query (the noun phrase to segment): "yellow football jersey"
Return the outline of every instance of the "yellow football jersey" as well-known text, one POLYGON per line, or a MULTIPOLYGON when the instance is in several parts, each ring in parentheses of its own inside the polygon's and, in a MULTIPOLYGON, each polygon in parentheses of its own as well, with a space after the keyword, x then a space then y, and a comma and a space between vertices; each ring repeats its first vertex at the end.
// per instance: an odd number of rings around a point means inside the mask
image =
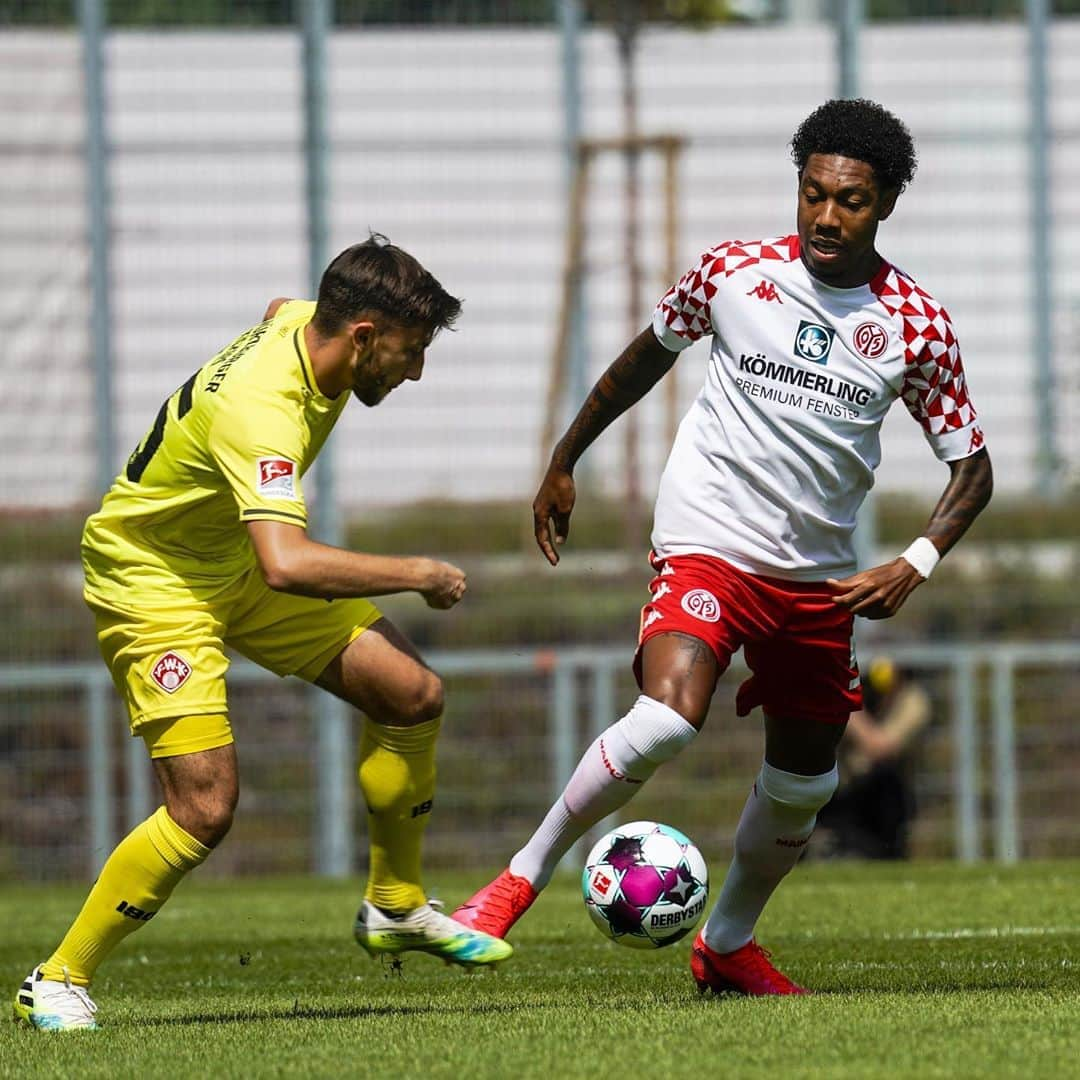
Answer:
POLYGON ((348 400, 348 392, 330 400, 318 390, 302 334, 315 309, 313 301, 290 301, 280 307, 274 317, 244 332, 193 375, 163 403, 152 426, 105 497, 101 509, 86 521, 82 544, 87 596, 123 606, 174 606, 178 589, 194 598, 209 599, 254 565, 254 556, 243 523, 266 518, 305 526, 308 519, 300 480, 317 455, 348 400))

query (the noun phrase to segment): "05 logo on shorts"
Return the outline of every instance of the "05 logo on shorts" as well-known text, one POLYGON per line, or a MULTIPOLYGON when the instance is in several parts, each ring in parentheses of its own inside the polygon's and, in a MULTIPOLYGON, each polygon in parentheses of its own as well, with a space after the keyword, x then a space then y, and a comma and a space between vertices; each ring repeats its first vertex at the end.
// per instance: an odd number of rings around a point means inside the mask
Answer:
POLYGON ((257 462, 258 473, 257 478, 258 493, 264 497, 276 499, 296 499, 295 479, 297 467, 292 460, 280 458, 259 458, 257 462))
POLYGON ((719 621, 721 612, 719 602, 713 594, 704 589, 694 589, 684 595, 681 601, 681 606, 687 613, 696 618, 706 622, 714 623, 719 621))
POLYGON ((151 670, 151 678, 164 691, 171 694, 180 688, 188 679, 191 673, 191 665, 175 652, 170 650, 158 659, 151 670))

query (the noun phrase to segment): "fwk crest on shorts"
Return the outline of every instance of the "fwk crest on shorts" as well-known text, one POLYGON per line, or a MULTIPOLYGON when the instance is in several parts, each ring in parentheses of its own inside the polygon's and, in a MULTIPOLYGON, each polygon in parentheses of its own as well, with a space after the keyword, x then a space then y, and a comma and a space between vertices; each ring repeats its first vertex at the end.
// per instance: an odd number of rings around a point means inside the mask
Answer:
POLYGON ((852 634, 853 615, 833 602, 831 590, 823 583, 795 582, 749 574, 714 556, 694 554, 664 558, 653 555, 651 561, 657 573, 650 585, 651 600, 643 607, 634 671, 640 687, 642 679, 642 648, 651 637, 673 632, 691 635, 705 642, 715 653, 721 674, 728 668, 732 656, 741 646, 751 675, 738 689, 735 708, 741 717, 757 706, 774 715, 841 724, 863 704, 852 634))

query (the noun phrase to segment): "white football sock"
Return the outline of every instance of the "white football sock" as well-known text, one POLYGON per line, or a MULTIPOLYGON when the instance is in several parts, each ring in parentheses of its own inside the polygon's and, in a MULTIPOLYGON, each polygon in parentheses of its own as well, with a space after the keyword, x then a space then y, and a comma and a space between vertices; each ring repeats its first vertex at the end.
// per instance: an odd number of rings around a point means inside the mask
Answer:
POLYGON ((814 829, 818 810, 828 802, 839 783, 836 766, 828 773, 815 776, 802 776, 774 768, 765 762, 742 812, 735 838, 735 855, 727 874, 720 895, 703 931, 704 939, 709 948, 719 953, 733 952, 751 940, 756 922, 774 890, 799 859, 814 829))
POLYGON ((560 859, 588 829, 626 803, 661 764, 675 756, 697 733, 696 729, 673 709, 642 694, 627 715, 606 730, 586 750, 564 790, 529 841, 510 861, 510 871, 529 880, 538 891, 548 883, 560 859))

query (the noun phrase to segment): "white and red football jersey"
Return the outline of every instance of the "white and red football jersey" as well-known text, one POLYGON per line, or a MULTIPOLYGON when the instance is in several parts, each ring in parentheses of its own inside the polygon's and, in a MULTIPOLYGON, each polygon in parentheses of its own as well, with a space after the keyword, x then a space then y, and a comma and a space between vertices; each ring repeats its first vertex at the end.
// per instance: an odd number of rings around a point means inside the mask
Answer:
POLYGON ((658 303, 652 328, 663 346, 676 352, 709 334, 713 340, 704 386, 681 423, 659 486, 651 544, 660 556, 699 552, 718 556, 751 573, 801 581, 847 576, 855 570, 852 537, 856 516, 880 459, 880 427, 890 406, 901 397, 939 459, 950 462, 971 455, 984 444, 967 388, 958 345, 947 311, 903 272, 887 262, 866 286, 835 289, 815 279, 801 262, 797 235, 749 243, 727 242, 710 249, 658 303))

